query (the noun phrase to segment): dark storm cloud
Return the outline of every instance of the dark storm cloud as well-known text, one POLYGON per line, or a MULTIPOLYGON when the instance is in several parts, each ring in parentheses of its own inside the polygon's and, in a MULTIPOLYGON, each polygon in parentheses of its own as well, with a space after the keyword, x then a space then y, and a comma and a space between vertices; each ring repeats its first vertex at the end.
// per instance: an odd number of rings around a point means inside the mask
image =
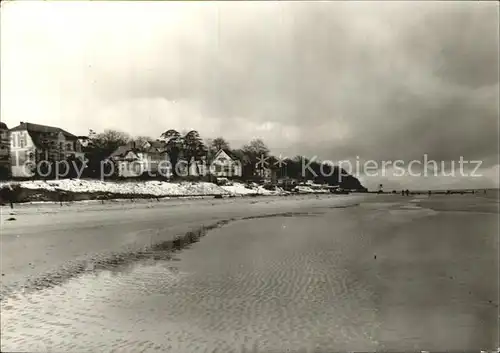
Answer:
MULTIPOLYGON (((136 94, 154 94, 170 99, 192 99, 200 102, 207 115, 230 121, 236 117, 258 122, 275 122, 282 126, 294 126, 301 130, 299 138, 285 143, 287 148, 328 158, 344 158, 358 155, 364 159, 418 159, 425 153, 438 159, 451 160, 459 157, 495 160, 498 135, 498 16, 495 5, 480 3, 433 3, 404 4, 370 3, 292 3, 253 7, 247 4, 243 6, 222 6, 207 12, 204 25, 197 27, 191 35, 199 39, 193 42, 188 35, 174 47, 176 54, 182 57, 183 66, 160 81, 155 71, 142 83, 132 87, 136 94), (325 123, 330 122, 331 131, 322 131, 323 136, 319 142, 316 130, 310 128, 325 123), (238 10, 250 10, 250 15, 234 20, 231 16, 238 10), (335 125, 348 130, 348 137, 340 138, 337 134, 335 125)), ((269 145, 279 147, 284 142, 270 139, 269 145)))
MULTIPOLYGON (((300 153, 333 160, 357 157, 377 160, 420 159, 425 152, 434 159, 457 160, 461 155, 469 159, 483 159, 489 164, 498 164, 498 4, 491 2, 276 2, 220 3, 166 3, 89 5, 56 18, 66 19, 51 31, 54 16, 34 15, 30 22, 34 29, 27 41, 23 42, 27 24, 11 41, 20 49, 22 43, 46 43, 37 50, 44 55, 36 63, 36 73, 44 72, 46 85, 38 84, 31 95, 43 104, 12 104, 9 116, 27 116, 26 107, 38 106, 32 115, 46 113, 46 122, 76 128, 116 127, 154 136, 169 128, 198 128, 203 135, 223 135, 236 145, 254 137, 263 137, 273 150, 288 155, 300 153), (60 41, 60 36, 70 33, 73 38, 60 41), (45 33, 44 41, 37 37, 45 33)), ((26 79, 14 99, 28 94, 30 81, 26 79)), ((32 73, 25 64, 38 53, 26 51, 22 72, 32 73)), ((11 64, 19 62, 17 50, 11 64)), ((13 82, 23 81, 12 73, 13 82)))

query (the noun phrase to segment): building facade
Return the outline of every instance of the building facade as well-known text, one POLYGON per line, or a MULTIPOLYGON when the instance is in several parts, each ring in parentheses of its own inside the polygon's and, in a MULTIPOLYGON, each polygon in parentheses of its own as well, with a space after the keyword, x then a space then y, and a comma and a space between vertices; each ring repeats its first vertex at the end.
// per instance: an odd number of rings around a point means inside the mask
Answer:
POLYGON ((145 174, 149 174, 149 176, 163 177, 169 179, 172 175, 172 169, 169 157, 165 149, 163 144, 154 142, 149 142, 143 145, 139 145, 133 142, 126 145, 118 147, 109 157, 114 163, 116 175, 125 178, 133 178, 140 177, 145 174))
POLYGON ((6 124, 0 121, 0 180, 6 180, 10 178, 11 174, 10 149, 10 133, 8 128, 6 124))
POLYGON ((229 153, 222 149, 217 152, 210 164, 210 173, 217 177, 242 177, 242 167, 241 163, 238 159, 231 157, 229 153))
POLYGON ((22 122, 10 130, 10 155, 11 171, 12 177, 23 178, 31 177, 35 174, 34 169, 40 161, 60 161, 72 157, 84 159, 84 155, 81 145, 76 136, 60 128, 49 126, 22 122))

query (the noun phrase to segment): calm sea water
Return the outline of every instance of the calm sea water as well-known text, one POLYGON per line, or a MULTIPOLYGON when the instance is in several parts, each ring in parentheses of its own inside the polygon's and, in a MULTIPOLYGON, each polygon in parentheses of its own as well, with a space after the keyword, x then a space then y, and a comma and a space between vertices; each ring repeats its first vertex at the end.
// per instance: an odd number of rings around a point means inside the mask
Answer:
POLYGON ((288 351, 461 350, 492 350, 498 346, 498 200, 467 196, 445 196, 432 198, 382 200, 344 209, 324 209, 313 215, 305 216, 267 218, 234 222, 212 231, 200 241, 176 254, 174 260, 136 262, 110 270, 80 276, 61 286, 1 301, 2 351, 134 351, 211 352, 264 351, 288 351))

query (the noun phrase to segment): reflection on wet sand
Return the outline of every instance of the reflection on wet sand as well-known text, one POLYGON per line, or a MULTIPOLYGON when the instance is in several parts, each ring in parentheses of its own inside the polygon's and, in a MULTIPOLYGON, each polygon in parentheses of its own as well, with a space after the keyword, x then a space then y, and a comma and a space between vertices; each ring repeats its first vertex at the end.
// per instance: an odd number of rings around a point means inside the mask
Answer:
POLYGON ((202 240, 175 254, 173 260, 156 261, 152 259, 121 265, 112 270, 86 274, 59 286, 2 301, 2 351, 170 351, 174 352, 301 351, 313 350, 322 351, 426 350, 435 351, 492 349, 497 347, 497 310, 498 258, 498 225, 495 213, 479 212, 437 212, 418 204, 392 203, 375 207, 369 204, 354 208, 324 210, 324 214, 300 217, 276 217, 237 221, 215 230, 202 240))

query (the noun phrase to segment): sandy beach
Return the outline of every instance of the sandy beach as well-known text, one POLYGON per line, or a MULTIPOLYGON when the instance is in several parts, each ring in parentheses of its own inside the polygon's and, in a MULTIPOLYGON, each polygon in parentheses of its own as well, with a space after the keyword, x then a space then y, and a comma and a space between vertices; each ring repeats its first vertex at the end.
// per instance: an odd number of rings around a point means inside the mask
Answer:
POLYGON ((216 1, 210 2, 143 1, 7 1, 2 3, 0 153, 0 352, 312 353, 343 352, 500 352, 500 171, 499 2, 490 1, 216 1))
POLYGON ((15 210, 16 221, 7 221, 9 210, 2 209, 2 351, 154 351, 195 352, 353 350, 357 351, 492 350, 498 346, 498 198, 465 195, 409 198, 391 195, 305 196, 242 199, 115 202, 111 204, 81 203, 63 207, 53 204, 28 205, 15 210), (130 255, 201 227, 220 224, 193 244, 174 252, 157 249, 138 259, 130 255), (123 254, 120 261, 107 261, 118 254, 123 254))
POLYGON ((321 195, 302 195, 304 196, 276 197, 271 196, 251 198, 162 200, 123 200, 107 201, 103 204, 99 202, 87 202, 67 203, 62 206, 58 203, 39 203, 16 205, 14 210, 3 206, 0 220, 2 229, 1 245, 2 257, 2 297, 16 288, 30 287, 30 283, 47 275, 56 282, 72 275, 83 267, 91 268, 98 263, 103 263, 105 268, 106 261, 116 259, 116 255, 133 253, 156 244, 160 244, 204 227, 211 227, 222 221, 292 212, 308 212, 321 207, 357 205, 363 196, 321 195))

